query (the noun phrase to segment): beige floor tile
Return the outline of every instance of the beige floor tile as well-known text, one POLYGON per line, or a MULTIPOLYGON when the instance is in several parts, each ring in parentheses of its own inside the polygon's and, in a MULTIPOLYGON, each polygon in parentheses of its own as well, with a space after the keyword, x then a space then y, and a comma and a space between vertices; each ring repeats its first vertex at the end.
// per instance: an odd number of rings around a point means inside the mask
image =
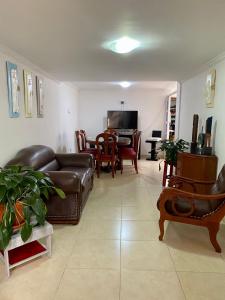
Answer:
POLYGON ((79 239, 120 239, 120 237, 121 221, 107 220, 84 219, 82 222, 82 226, 79 235, 79 239))
MULTIPOLYGON (((204 253, 205 251, 214 252, 214 249, 210 241, 208 231, 206 228, 192 225, 188 224, 184 224, 173 222, 168 222, 168 226, 165 229, 164 240, 167 245, 173 248, 183 250, 187 250, 191 252, 200 253, 204 253)), ((218 240, 221 246, 225 251, 225 227, 221 226, 221 230, 218 235, 218 240)))
POLYGON ((121 300, 160 300, 185 300, 179 281, 175 272, 148 271, 134 271, 122 270, 121 279, 121 300))
POLYGON ((49 300, 54 299, 54 295, 56 291, 66 266, 66 259, 52 256, 52 258, 45 257, 39 258, 35 260, 24 265, 18 267, 12 271, 9 279, 5 278, 0 284, 0 300, 15 300, 29 299, 39 300, 37 299, 49 300))
POLYGON ((116 220, 121 220, 121 207, 109 206, 102 206, 104 205, 99 206, 98 204, 89 204, 85 209, 82 217, 86 219, 97 219, 116 220))
POLYGON ((77 240, 72 252, 72 254, 68 261, 68 268, 86 268, 115 269, 120 269, 120 240, 77 240))
POLYGON ((138 206, 126 206, 122 207, 122 220, 130 220, 145 221, 149 221, 151 220, 156 221, 159 219, 158 214, 158 212, 156 208, 154 209, 151 205, 147 204, 146 205, 138 206))
POLYGON ((153 270, 170 271, 174 271, 174 266, 168 249, 163 243, 154 241, 121 241, 121 253, 122 251, 121 264, 122 268, 136 270, 153 270))
POLYGON ((220 254, 216 253, 213 249, 210 251, 205 251, 202 253, 189 252, 188 250, 183 250, 175 249, 170 247, 169 251, 170 251, 172 258, 174 262, 175 268, 178 271, 182 271, 203 272, 208 272, 225 273, 225 262, 222 258, 220 254))
POLYGON ((119 300, 120 273, 119 271, 105 270, 81 270, 67 269, 64 274, 58 291, 56 295, 55 300, 119 300))
POLYGON ((138 240, 142 241, 153 240, 158 240, 159 230, 158 222, 156 221, 122 221, 122 229, 121 238, 122 240, 133 241, 138 240))
POLYGON ((223 274, 203 273, 183 272, 179 272, 178 275, 187 300, 224 300, 225 298, 225 275, 223 274))
POLYGON ((87 205, 95 205, 102 206, 104 202, 104 207, 110 206, 108 207, 115 206, 121 206, 122 198, 122 196, 112 195, 111 194, 107 195, 105 195, 104 193, 100 195, 94 195, 88 199, 87 205))
POLYGON ((167 226, 165 231, 164 242, 168 247, 174 262, 176 270, 181 271, 208 272, 220 272, 225 273, 225 262, 222 258, 220 254, 216 253, 210 242, 207 229, 196 226, 186 224, 182 224, 173 222, 169 222, 167 226))

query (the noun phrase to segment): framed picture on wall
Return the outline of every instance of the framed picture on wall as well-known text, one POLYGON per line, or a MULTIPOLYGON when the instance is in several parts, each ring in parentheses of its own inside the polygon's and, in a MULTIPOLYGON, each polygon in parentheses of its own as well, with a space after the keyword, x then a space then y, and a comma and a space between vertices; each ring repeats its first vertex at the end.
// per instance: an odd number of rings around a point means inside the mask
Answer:
POLYGON ((8 95, 9 111, 9 116, 13 118, 19 117, 20 113, 19 100, 19 93, 20 91, 18 77, 18 72, 17 65, 8 61, 6 62, 7 80, 8 95))
POLYGON ((43 83, 43 79, 38 77, 37 75, 36 77, 36 88, 37 104, 37 116, 39 117, 43 117, 44 115, 44 92, 43 83))
POLYGON ((33 88, 32 73, 28 71, 24 70, 23 72, 24 82, 24 98, 25 112, 25 116, 30 118, 31 116, 32 118, 33 102, 33 88))
POLYGON ((217 70, 213 69, 208 72, 206 80, 206 105, 209 109, 210 108, 214 107, 215 89, 216 81, 216 71, 217 70))

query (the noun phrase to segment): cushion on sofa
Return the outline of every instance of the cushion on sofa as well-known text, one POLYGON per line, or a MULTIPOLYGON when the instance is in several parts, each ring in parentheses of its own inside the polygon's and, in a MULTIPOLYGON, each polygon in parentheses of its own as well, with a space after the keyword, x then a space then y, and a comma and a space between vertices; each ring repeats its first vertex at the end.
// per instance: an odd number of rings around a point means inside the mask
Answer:
POLYGON ((28 147, 24 148, 17 152, 16 156, 6 164, 9 165, 21 165, 33 167, 36 170, 40 169, 47 164, 55 159, 55 155, 52 149, 49 147, 42 145, 35 145, 28 147))
POLYGON ((63 167, 65 168, 61 168, 60 171, 72 171, 80 178, 82 187, 84 188, 87 184, 88 181, 91 180, 93 173, 93 172, 92 168, 86 168, 70 167, 63 167))

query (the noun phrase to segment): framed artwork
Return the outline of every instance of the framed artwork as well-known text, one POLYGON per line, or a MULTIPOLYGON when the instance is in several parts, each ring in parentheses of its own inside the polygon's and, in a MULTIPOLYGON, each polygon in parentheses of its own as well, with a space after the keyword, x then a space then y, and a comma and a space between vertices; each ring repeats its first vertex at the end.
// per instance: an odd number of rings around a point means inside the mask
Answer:
POLYGON ((206 105, 209 109, 210 108, 214 107, 215 87, 216 81, 216 71, 217 70, 213 69, 208 72, 206 80, 206 105))
POLYGON ((33 88, 32 73, 24 70, 23 72, 24 82, 24 97, 25 113, 25 117, 32 117, 33 103, 33 88))
POLYGON ((17 65, 8 61, 6 62, 7 80, 8 95, 9 111, 9 116, 13 118, 19 117, 20 113, 19 100, 19 93, 20 91, 18 77, 18 72, 17 65))
POLYGON ((37 76, 36 77, 36 85, 37 101, 37 116, 39 117, 43 117, 44 115, 44 92, 43 83, 43 79, 42 79, 37 76))

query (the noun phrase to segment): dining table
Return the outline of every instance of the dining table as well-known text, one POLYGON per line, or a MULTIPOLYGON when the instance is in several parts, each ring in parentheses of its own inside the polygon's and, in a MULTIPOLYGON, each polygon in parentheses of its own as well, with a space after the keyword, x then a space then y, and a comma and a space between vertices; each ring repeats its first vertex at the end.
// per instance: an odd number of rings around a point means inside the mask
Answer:
MULTIPOLYGON (((117 146, 120 147, 128 146, 130 145, 132 141, 131 142, 131 138, 127 137, 117 137, 117 146)), ((87 143, 91 144, 90 145, 90 147, 92 146, 93 148, 96 144, 96 139, 92 137, 87 137, 87 141, 86 139, 87 143)))

